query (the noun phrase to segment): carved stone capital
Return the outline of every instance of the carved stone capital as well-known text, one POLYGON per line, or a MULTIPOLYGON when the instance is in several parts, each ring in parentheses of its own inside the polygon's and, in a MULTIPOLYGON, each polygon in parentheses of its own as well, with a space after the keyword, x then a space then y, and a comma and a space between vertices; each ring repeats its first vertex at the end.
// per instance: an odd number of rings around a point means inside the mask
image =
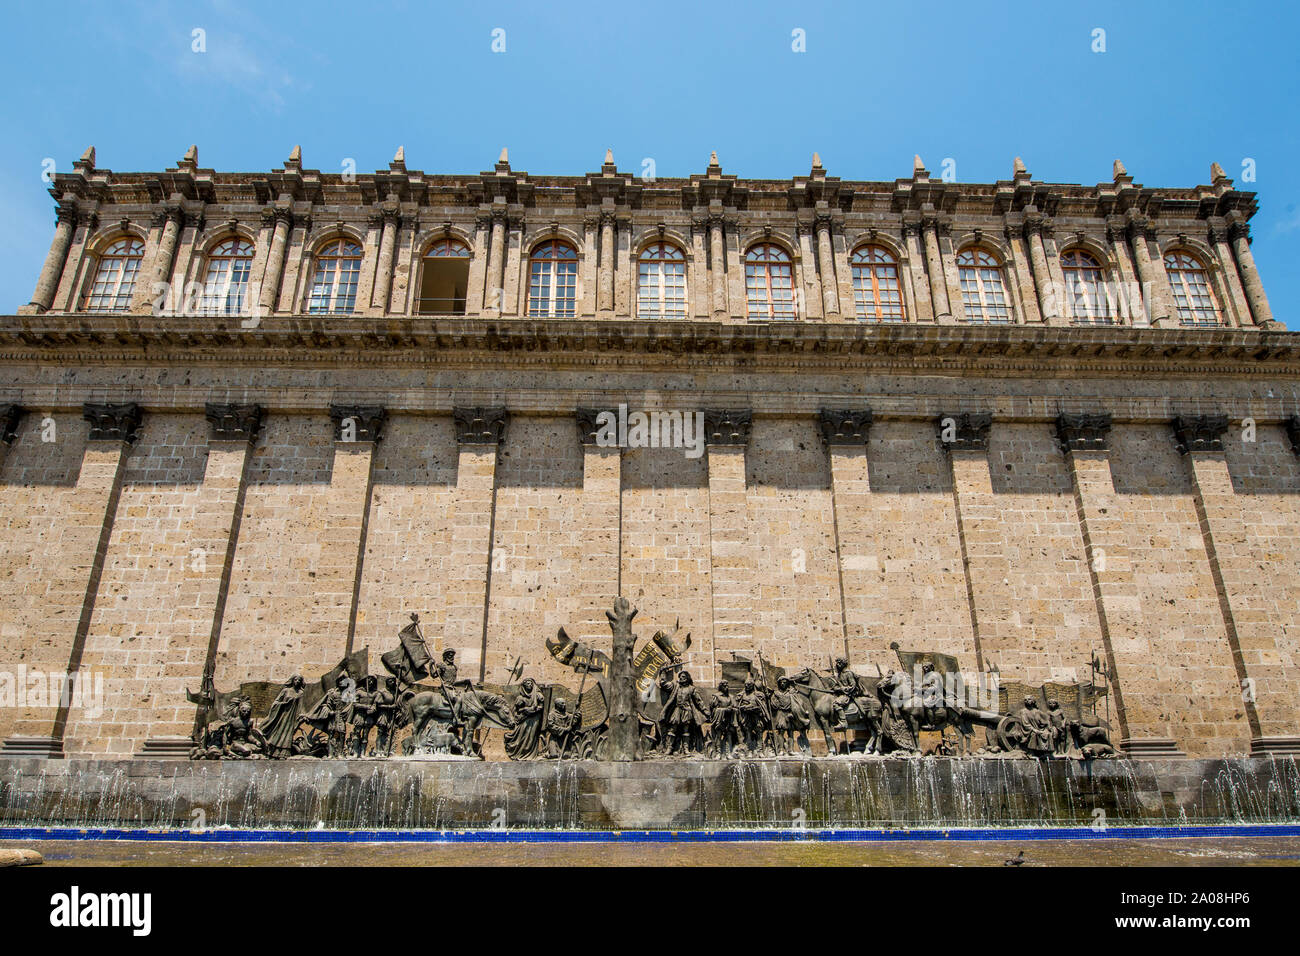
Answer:
POLYGON ((0 404, 0 440, 6 445, 12 445, 16 439, 18 425, 25 411, 23 407, 17 404, 0 404))
POLYGON ((819 411, 819 424, 824 443, 829 446, 833 445, 848 446, 866 444, 873 417, 870 409, 857 409, 853 410, 824 408, 819 411))
POLYGON ((606 410, 590 408, 577 408, 575 413, 580 443, 584 445, 595 445, 597 441, 597 416, 606 410))
POLYGON ((228 404, 206 403, 205 408, 205 415, 211 426, 211 439, 216 440, 243 441, 253 444, 260 428, 263 412, 262 406, 255 404, 228 404))
POLYGON ((142 419, 142 413, 138 404, 133 402, 121 404, 104 404, 84 403, 83 408, 83 418, 90 423, 89 440, 122 441, 132 445, 136 439, 142 419))
POLYGON ((65 198, 60 200, 56 212, 56 221, 60 223, 65 222, 74 227, 77 225, 80 218, 78 201, 74 198, 65 198))
POLYGON ((1229 418, 1225 415, 1203 415, 1199 416, 1178 416, 1172 422, 1177 442, 1177 450, 1184 455, 1190 452, 1223 452, 1224 448, 1222 439, 1229 426, 1229 418))
POLYGON ((503 405, 493 407, 455 407, 452 412, 456 433, 457 443, 464 445, 499 445, 504 439, 509 417, 507 410, 503 405))
POLYGON ((1112 424, 1112 417, 1110 413, 1093 413, 1091 414, 1063 414, 1058 417, 1056 423, 1056 435, 1063 451, 1082 450, 1106 450, 1108 446, 1108 434, 1112 424))
POLYGON ((1295 454, 1300 455, 1300 416, 1292 416, 1285 421, 1284 425, 1291 443, 1292 450, 1295 454))
POLYGON ((1241 220, 1235 219, 1228 223, 1227 231, 1229 239, 1234 242, 1240 238, 1246 238, 1249 242, 1250 234, 1249 224, 1241 220))
POLYGON ((332 404, 328 410, 335 424, 334 435, 336 441, 376 442, 380 440, 387 413, 383 406, 371 405, 332 404))
POLYGON ((749 440, 752 423, 752 411, 748 409, 736 409, 730 410, 706 409, 704 412, 706 444, 712 446, 746 446, 749 440))
POLYGON ((986 413, 964 413, 940 415, 937 421, 940 443, 945 450, 964 450, 985 451, 988 447, 988 437, 992 422, 992 414, 986 413))

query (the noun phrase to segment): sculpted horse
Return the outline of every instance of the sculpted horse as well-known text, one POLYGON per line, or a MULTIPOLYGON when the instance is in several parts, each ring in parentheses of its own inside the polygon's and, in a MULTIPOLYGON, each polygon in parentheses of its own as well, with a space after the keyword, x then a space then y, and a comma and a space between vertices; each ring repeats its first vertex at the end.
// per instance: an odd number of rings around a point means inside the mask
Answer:
POLYGON ((461 728, 459 737, 463 753, 472 754, 477 752, 473 736, 482 722, 512 730, 516 724, 510 705, 502 696, 471 687, 466 687, 456 692, 454 708, 441 690, 416 692, 409 689, 402 693, 398 704, 402 725, 409 723, 412 727, 411 741, 419 741, 431 719, 461 728))
MULTIPOLYGON (((833 736, 833 731, 836 724, 835 703, 836 692, 828 688, 826 678, 809 668, 805 667, 786 675, 793 685, 808 701, 814 727, 820 730, 825 737, 828 753, 833 754, 840 752, 833 736)), ((880 725, 880 705, 859 683, 859 694, 844 714, 845 721, 850 729, 864 729, 868 732, 867 752, 875 752, 879 745, 880 725), (865 711, 862 703, 865 699, 865 711)))
POLYGON ((963 755, 970 751, 974 728, 972 716, 986 717, 995 720, 1001 715, 969 710, 945 698, 941 692, 924 695, 916 691, 911 680, 902 671, 894 671, 881 680, 878 686, 878 694, 884 707, 905 724, 914 745, 919 745, 919 731, 926 730, 941 733, 951 726, 958 734, 958 754, 963 755))

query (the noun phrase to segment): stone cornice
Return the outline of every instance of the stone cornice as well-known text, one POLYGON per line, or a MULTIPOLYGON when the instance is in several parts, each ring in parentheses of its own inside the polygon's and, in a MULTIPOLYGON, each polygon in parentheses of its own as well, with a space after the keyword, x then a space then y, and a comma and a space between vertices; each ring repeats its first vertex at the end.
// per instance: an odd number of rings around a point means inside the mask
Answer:
POLYGON ((998 376, 1078 373, 1140 375, 1241 375, 1300 376, 1300 333, 1238 329, 1012 326, 939 326, 931 324, 775 323, 508 318, 504 319, 340 316, 267 316, 245 329, 238 318, 44 313, 39 315, 0 316, 0 364, 43 362, 95 366, 130 364, 356 366, 715 368, 724 363, 756 370, 868 370, 906 374, 934 372, 998 376))

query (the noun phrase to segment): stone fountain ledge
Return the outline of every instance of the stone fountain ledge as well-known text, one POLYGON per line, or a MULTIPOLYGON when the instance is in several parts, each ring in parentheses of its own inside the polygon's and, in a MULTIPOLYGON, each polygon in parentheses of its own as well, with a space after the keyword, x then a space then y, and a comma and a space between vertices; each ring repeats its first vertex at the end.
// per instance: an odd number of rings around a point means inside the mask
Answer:
POLYGON ((0 826, 315 828, 342 829, 715 829, 757 827, 877 827, 1053 825, 1161 825, 1300 822, 1300 761, 1293 757, 1167 758, 1081 762, 1067 760, 799 758, 746 761, 530 762, 323 760, 197 762, 158 760, 55 760, 0 757, 0 826))

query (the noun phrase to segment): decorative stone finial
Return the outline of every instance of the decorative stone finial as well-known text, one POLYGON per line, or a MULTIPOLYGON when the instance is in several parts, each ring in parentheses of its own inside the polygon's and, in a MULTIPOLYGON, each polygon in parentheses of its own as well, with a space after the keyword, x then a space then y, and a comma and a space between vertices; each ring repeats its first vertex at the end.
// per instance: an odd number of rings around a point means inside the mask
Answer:
POLYGON ((508 148, 503 146, 498 159, 498 164, 508 164, 508 148))
POLYGON ((1118 181, 1122 178, 1128 176, 1127 171, 1122 161, 1116 158, 1113 162, 1113 180, 1118 181))
POLYGON ((1017 156, 1014 158, 1013 169, 1013 175, 1016 177, 1028 176, 1028 171, 1021 157, 1017 156))
POLYGON ((302 165, 302 155, 300 145, 295 145, 291 151, 288 159, 284 164, 287 169, 301 169, 302 165))
POLYGON ((82 165, 89 169, 94 169, 96 161, 96 148, 92 145, 85 150, 80 159, 78 165, 82 165))
POLYGON ((913 167, 914 174, 924 173, 926 170, 922 158, 916 153, 914 156, 914 169, 913 167))
POLYGON ((1210 172, 1213 185, 1231 185, 1233 180, 1229 178, 1221 165, 1216 162, 1212 162, 1210 172))
POLYGON ((181 165, 188 166, 197 166, 197 145, 191 145, 185 153, 181 161, 181 165))
POLYGON ((614 159, 612 149, 607 149, 605 156, 604 163, 606 165, 614 165, 614 159))
POLYGON ((814 169, 819 169, 823 168, 822 161, 818 152, 814 152, 813 156, 812 167, 814 169))
POLYGON ((709 166, 718 166, 719 163, 716 151, 711 151, 709 166))
POLYGON ((393 163, 404 164, 405 159, 404 154, 404 146, 399 145, 399 146, 393 158, 393 163))

